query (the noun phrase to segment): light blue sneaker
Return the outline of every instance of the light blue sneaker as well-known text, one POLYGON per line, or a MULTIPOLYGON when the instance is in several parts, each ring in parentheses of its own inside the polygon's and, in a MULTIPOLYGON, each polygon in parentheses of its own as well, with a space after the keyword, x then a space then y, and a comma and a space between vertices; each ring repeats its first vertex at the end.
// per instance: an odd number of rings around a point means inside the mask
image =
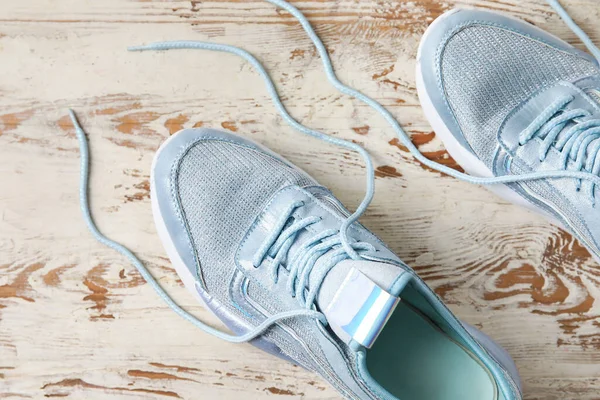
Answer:
MULTIPOLYGON (((190 41, 173 41, 133 47, 136 51, 196 49, 232 53, 248 61, 263 78, 277 110, 286 122, 300 132, 357 152, 366 162, 366 194, 359 207, 351 215, 328 190, 320 186, 309 176, 270 151, 240 137, 213 130, 185 130, 173 136, 159 150, 152 168, 152 201, 157 227, 168 253, 185 284, 203 304, 230 327, 234 335, 219 331, 192 316, 174 302, 131 251, 103 235, 94 224, 87 197, 89 155, 85 135, 72 111, 71 115, 80 143, 81 163, 80 202, 85 221, 95 238, 128 258, 148 283, 175 312, 205 332, 231 342, 250 342, 265 350, 320 374, 346 397, 356 399, 448 400, 514 400, 522 398, 518 373, 509 355, 481 332, 457 320, 429 288, 378 239, 356 222, 368 207, 374 193, 374 169, 369 154, 357 144, 327 135, 300 124, 287 112, 267 72, 257 59, 245 50, 229 45, 190 41)), ((426 159, 418 150, 393 116, 376 101, 341 82, 336 76, 325 47, 301 12, 284 0, 267 0, 287 11, 298 20, 321 56, 327 77, 335 88, 371 107, 385 118, 402 142, 420 162, 447 174, 476 183, 491 183, 490 179, 473 178, 426 159)))
MULTIPOLYGON (((596 259, 600 261, 600 188, 597 184, 600 173, 600 71, 597 59, 538 28, 525 22, 496 13, 472 10, 453 10, 440 17, 429 27, 422 40, 418 54, 417 83, 419 97, 425 113, 435 131, 443 141, 449 153, 469 174, 480 177, 493 177, 550 174, 547 178, 490 186, 491 190, 508 200, 542 213, 570 231, 586 246, 596 259)), ((600 59, 600 52, 572 21, 556 1, 552 0, 551 4, 587 45, 590 51, 600 59)))
POLYGON ((426 284, 373 234, 354 221, 343 239, 340 230, 350 214, 332 194, 304 172, 269 150, 244 138, 220 131, 207 129, 189 129, 177 133, 165 142, 156 155, 152 169, 151 198, 157 229, 171 260, 187 288, 239 337, 234 337, 214 331, 209 332, 230 341, 250 340, 259 348, 318 373, 348 399, 447 400, 521 400, 520 383, 516 367, 507 353, 481 332, 458 321, 426 284))

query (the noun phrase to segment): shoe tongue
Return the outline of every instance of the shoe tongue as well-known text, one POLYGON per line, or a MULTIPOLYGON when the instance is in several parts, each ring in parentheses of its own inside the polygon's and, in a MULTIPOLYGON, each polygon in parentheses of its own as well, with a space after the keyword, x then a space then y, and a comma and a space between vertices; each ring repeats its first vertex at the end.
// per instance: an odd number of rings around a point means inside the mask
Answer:
POLYGON ((317 306, 325 315, 334 333, 343 341, 348 344, 352 341, 356 342, 368 348, 371 347, 398 303, 400 293, 411 279, 412 274, 395 265, 382 262, 363 260, 344 260, 336 265, 327 275, 322 284, 317 299, 317 306))
MULTIPOLYGON (((316 300, 316 305, 325 315, 331 328, 340 339, 348 344, 353 341, 370 348, 382 330, 397 304, 399 294, 410 280, 412 275, 404 269, 396 265, 383 262, 364 260, 343 260, 335 265, 326 275, 320 287, 316 300)), ((318 186, 311 186, 303 188, 319 200, 323 206, 343 219, 347 218, 350 213, 333 195, 328 189, 318 186)), ((320 274, 314 272, 309 276, 308 287, 313 287, 320 274)), ((327 262, 326 254, 315 263, 314 270, 318 270, 327 262)), ((300 245, 301 239, 297 244, 293 245, 289 253, 293 255, 300 245)))

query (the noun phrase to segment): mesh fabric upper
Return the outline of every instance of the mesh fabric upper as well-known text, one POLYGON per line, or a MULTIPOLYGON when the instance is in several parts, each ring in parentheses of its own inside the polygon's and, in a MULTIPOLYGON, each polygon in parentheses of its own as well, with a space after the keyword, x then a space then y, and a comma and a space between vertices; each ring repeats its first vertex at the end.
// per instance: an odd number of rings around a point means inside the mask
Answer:
POLYGON ((180 163, 177 179, 177 186, 182 209, 190 231, 200 264, 200 269, 210 294, 218 299, 223 301, 235 266, 234 256, 244 236, 255 219, 273 194, 281 188, 293 184, 301 186, 312 185, 317 183, 306 174, 261 151, 225 141, 205 140, 197 143, 185 154, 180 163))
POLYGON ((539 89, 560 80, 572 81, 582 77, 598 73, 598 69, 590 62, 575 55, 558 50, 541 42, 505 29, 484 25, 469 25, 458 32, 446 43, 441 60, 441 76, 448 101, 467 140, 478 157, 490 167, 497 144, 496 135, 502 122, 513 109, 539 89))
MULTIPOLYGON (((176 177, 176 187, 184 216, 200 263, 200 269, 210 294, 221 302, 223 306, 243 319, 248 319, 232 307, 228 291, 235 265, 235 254, 249 228, 271 197, 280 189, 289 185, 308 186, 317 184, 312 178, 298 170, 259 150, 224 141, 209 140, 198 142, 182 157, 176 177)), ((327 359, 315 337, 315 322, 309 319, 291 319, 285 324, 300 336, 311 349, 312 357, 296 342, 289 339, 278 325, 269 329, 263 335, 276 343, 283 353, 310 369, 329 368, 327 359)), ((278 298, 278 293, 271 292, 258 285, 250 285, 247 290, 248 297, 257 303, 270 314, 286 311, 278 298)), ((341 383, 331 382, 334 386, 339 387, 341 383)))

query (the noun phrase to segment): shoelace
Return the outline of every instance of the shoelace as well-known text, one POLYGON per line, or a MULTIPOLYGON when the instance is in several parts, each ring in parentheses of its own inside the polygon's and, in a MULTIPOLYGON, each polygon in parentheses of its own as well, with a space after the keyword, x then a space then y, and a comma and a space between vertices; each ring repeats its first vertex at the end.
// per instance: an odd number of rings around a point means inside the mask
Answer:
POLYGON ((562 6, 558 0, 546 0, 548 4, 552 7, 566 24, 576 35, 584 44, 593 56, 600 62, 600 50, 592 41, 589 37, 573 20, 566 10, 562 6))
MULTIPOLYGON (((539 162, 545 161, 552 146, 561 152, 561 164, 564 169, 569 168, 569 160, 574 162, 571 168, 578 171, 583 169, 595 175, 600 174, 600 139, 600 119, 587 118, 591 115, 586 109, 575 109, 563 112, 564 108, 573 101, 574 97, 569 95, 561 97, 546 108, 520 135, 518 144, 523 145, 537 137, 543 141, 539 149, 539 162), (575 124, 565 132, 559 140, 559 136, 570 122, 575 124)), ((595 208, 595 184, 591 183, 588 187, 588 194, 595 208)), ((581 190, 582 180, 577 180, 577 191, 581 190)))
MULTIPOLYGON (((430 160, 422 155, 396 120, 383 106, 371 98, 344 84, 337 78, 327 50, 304 15, 296 8, 283 0, 264 0, 285 10, 297 19, 315 46, 320 57, 328 80, 340 92, 356 99, 371 107, 385 119, 395 132, 402 143, 419 162, 428 167, 455 178, 475 184, 486 185, 504 184, 531 181, 542 179, 568 178, 589 181, 595 185, 600 185, 600 177, 588 172, 563 170, 559 171, 542 171, 520 175, 512 175, 488 178, 474 177, 430 160)), ((361 258, 349 239, 347 233, 348 229, 365 211, 373 198, 374 190, 374 170, 370 156, 362 147, 352 142, 330 136, 309 128, 296 121, 286 110, 268 73, 257 59, 245 50, 233 46, 197 41, 170 41, 141 46, 129 47, 130 51, 185 49, 198 49, 225 52, 237 55, 247 61, 259 72, 265 83, 268 91, 277 110, 287 123, 298 131, 344 148, 357 152, 364 160, 366 167, 366 192, 362 201, 353 214, 346 219, 340 228, 339 235, 339 243, 348 257, 354 259, 361 258)), ((229 335, 214 328, 199 320, 177 305, 157 282, 143 264, 130 250, 104 236, 96 227, 91 216, 87 195, 89 154, 85 134, 80 126, 74 113, 69 110, 80 143, 81 161, 80 194, 80 206, 89 230, 98 241, 120 253, 128 259, 172 310, 202 330, 224 340, 237 343, 250 341, 263 333, 266 329, 282 320, 295 317, 314 318, 327 325, 327 321, 322 313, 309 309, 279 313, 266 319, 256 327, 245 334, 240 336, 229 335)), ((557 0, 547 0, 570 28, 583 42, 600 64, 600 51, 570 17, 557 0)), ((315 292, 308 295, 314 299, 315 292)), ((309 267, 301 271, 310 271, 309 267)), ((297 284, 296 291, 301 287, 297 284)))
MULTIPOLYGON (((327 273, 336 265, 350 256, 341 245, 340 230, 327 229, 305 240, 286 266, 289 273, 287 284, 287 289, 291 296, 297 298, 305 308, 311 308, 327 273), (320 267, 318 274, 311 283, 306 297, 305 290, 308 286, 308 280, 319 259, 327 253, 327 258, 320 267)), ((272 258, 271 265, 271 278, 277 284, 282 260, 286 258, 300 231, 309 226, 320 222, 321 218, 312 216, 295 221, 285 229, 293 213, 298 208, 304 206, 304 202, 300 201, 292 204, 288 208, 280 217, 271 234, 266 238, 253 259, 253 267, 259 267, 267 255, 272 258)), ((366 242, 351 242, 350 246, 356 251, 375 251, 374 246, 366 242)))
POLYGON ((96 226, 91 215, 88 198, 89 166, 89 152, 87 140, 84 132, 80 125, 74 112, 69 109, 69 114, 75 127, 79 145, 81 158, 80 163, 80 185, 79 190, 80 208, 88 228, 94 237, 101 243, 123 255, 130 261, 146 281, 173 311, 205 332, 227 341, 235 343, 247 342, 257 337, 273 325, 282 320, 294 317, 306 317, 318 319, 326 326, 327 321, 323 314, 319 312, 305 309, 279 313, 267 318, 255 328, 240 336, 227 334, 201 321, 183 309, 169 296, 139 259, 127 248, 103 235, 96 226))

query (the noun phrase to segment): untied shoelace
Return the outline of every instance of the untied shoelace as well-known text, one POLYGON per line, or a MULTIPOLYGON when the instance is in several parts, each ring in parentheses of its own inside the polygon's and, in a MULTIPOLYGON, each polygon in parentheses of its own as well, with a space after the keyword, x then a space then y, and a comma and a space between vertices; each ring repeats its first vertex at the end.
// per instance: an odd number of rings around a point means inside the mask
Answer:
MULTIPOLYGON (((327 321, 323 314, 312 307, 316 294, 316 290, 310 291, 307 298, 299 296, 305 307, 298 310, 284 312, 268 317, 257 326, 244 334, 237 336, 220 331, 201 321, 183 309, 166 293, 139 259, 127 248, 103 235, 96 226, 91 215, 88 201, 89 153, 86 136, 73 111, 69 110, 71 119, 75 127, 81 153, 80 172, 80 207, 89 230, 98 241, 120 253, 129 260, 148 283, 173 311, 205 332, 227 341, 237 343, 249 341, 259 336, 270 327, 285 319, 297 317, 313 318, 326 325, 327 321)), ((430 160, 421 154, 408 135, 387 109, 368 96, 344 84, 337 78, 327 50, 304 15, 295 7, 283 0, 265 0, 285 10, 297 19, 315 46, 323 64, 328 80, 337 90, 366 104, 376 111, 389 123, 401 142, 419 162, 430 168, 455 178, 475 184, 486 185, 506 184, 544 179, 569 178, 581 181, 588 181, 595 185, 600 185, 600 176, 587 171, 562 170, 554 171, 542 171, 518 175, 512 175, 486 178, 471 176, 430 160)), ((359 153, 366 165, 366 192, 362 201, 355 211, 342 224, 338 233, 339 239, 331 245, 344 250, 338 252, 339 259, 361 259, 360 250, 365 248, 364 244, 357 245, 348 235, 348 229, 365 212, 374 195, 374 168, 369 154, 360 146, 352 142, 330 136, 302 125, 290 115, 281 101, 273 81, 261 63, 250 53, 234 46, 197 41, 171 41, 131 47, 129 51, 167 50, 180 49, 197 49, 224 52, 234 54, 246 60, 257 70, 265 82, 267 89, 278 112, 290 126, 303 133, 333 144, 359 153)), ((574 33, 581 39, 600 64, 600 51, 572 19, 557 0, 547 0, 574 33)), ((260 261, 270 250, 276 256, 282 249, 287 252, 290 239, 295 235, 290 234, 281 242, 277 242, 277 235, 283 232, 275 230, 272 236, 259 251, 255 261, 260 261), (279 246, 273 251, 275 245, 279 246)), ((287 285, 291 292, 303 293, 304 285, 292 284, 287 285)), ((294 281, 302 271, 310 271, 310 265, 304 264, 293 275, 294 281)), ((275 269, 272 273, 273 278, 277 279, 277 273, 275 269)), ((279 267, 280 257, 275 268, 279 267)), ((324 275, 318 280, 323 282, 324 275)))

